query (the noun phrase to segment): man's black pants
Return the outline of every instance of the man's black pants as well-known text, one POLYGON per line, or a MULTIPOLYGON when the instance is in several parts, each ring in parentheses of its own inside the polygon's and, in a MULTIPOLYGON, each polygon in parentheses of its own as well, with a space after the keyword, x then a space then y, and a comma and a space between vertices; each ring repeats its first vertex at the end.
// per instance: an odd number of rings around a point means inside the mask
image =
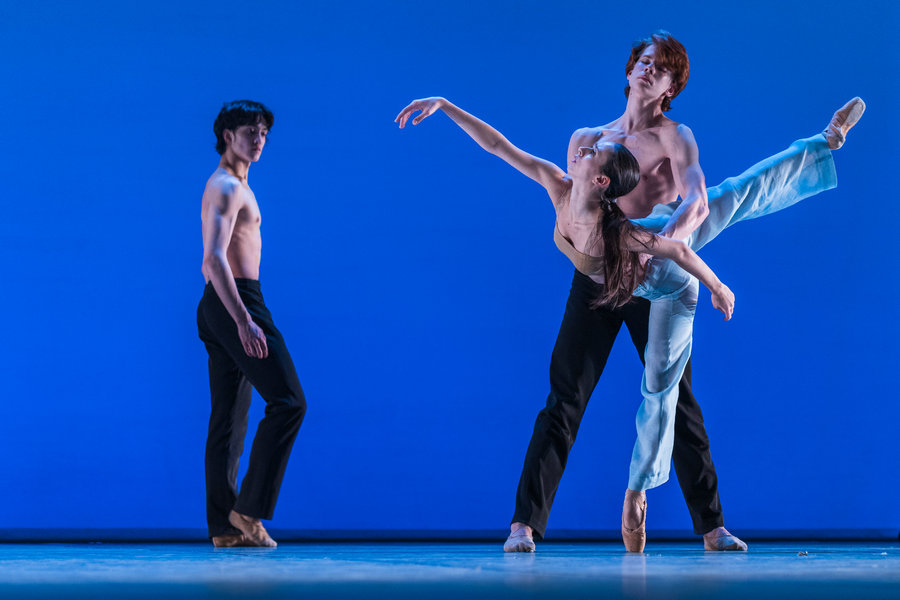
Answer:
MULTIPOLYGON (((520 522, 531 526, 537 538, 543 538, 554 498, 588 401, 602 373, 615 339, 624 321, 643 364, 648 335, 650 302, 638 297, 619 309, 590 308, 590 303, 601 294, 603 287, 576 270, 561 327, 551 358, 550 373, 550 393, 545 408, 539 412, 526 456, 516 496, 516 507, 512 522, 520 522)), ((679 386, 673 455, 674 468, 691 515, 695 533, 702 534, 724 524, 717 488, 717 477, 709 449, 709 443, 700 408, 692 393, 690 379, 691 368, 689 361, 679 386)))
POLYGON ((252 358, 244 352, 235 323, 216 293, 211 283, 206 285, 197 312, 199 335, 208 350, 211 409, 205 459, 207 498, 207 517, 210 536, 241 533, 227 522, 231 509, 251 517, 271 520, 292 446, 306 411, 306 402, 294 366, 283 339, 263 301, 259 282, 255 280, 235 279, 239 294, 253 320, 265 333, 268 352, 266 359, 252 358), (238 494, 236 483, 239 457, 242 453, 253 387, 266 402, 264 418, 260 422, 253 443, 247 471, 238 494))

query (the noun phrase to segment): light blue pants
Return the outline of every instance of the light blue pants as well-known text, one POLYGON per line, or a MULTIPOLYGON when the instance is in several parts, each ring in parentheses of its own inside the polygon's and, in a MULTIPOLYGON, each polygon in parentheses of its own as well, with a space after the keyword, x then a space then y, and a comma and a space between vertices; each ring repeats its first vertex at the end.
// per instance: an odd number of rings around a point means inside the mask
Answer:
MULTIPOLYGON (((691 352, 692 323, 699 292, 698 281, 670 260, 653 258, 644 282, 633 294, 651 300, 648 343, 645 352, 645 368, 642 384, 643 400, 636 416, 637 436, 630 467, 628 488, 639 491, 657 487, 668 480, 672 453, 678 385, 691 352)), ((707 190, 709 209, 708 218, 685 240, 694 251, 698 250, 728 227, 738 222, 770 214, 788 207, 803 199, 836 186, 837 180, 832 156, 823 135, 795 141, 788 149, 755 165, 739 176, 728 179, 718 186, 707 190)), ((657 205, 649 217, 633 221, 657 233, 667 224, 678 204, 657 205)))

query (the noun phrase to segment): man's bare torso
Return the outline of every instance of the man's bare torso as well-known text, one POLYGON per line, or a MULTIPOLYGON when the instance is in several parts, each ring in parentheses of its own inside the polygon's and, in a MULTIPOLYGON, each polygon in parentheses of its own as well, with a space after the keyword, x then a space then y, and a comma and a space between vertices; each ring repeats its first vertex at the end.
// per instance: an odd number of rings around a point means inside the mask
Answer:
MULTIPOLYGON (((218 201, 225 194, 232 194, 232 201, 238 205, 232 232, 227 247, 226 257, 234 277, 258 280, 261 257, 261 213, 252 190, 235 176, 220 168, 215 171, 208 181, 203 195, 201 215, 204 241, 212 225, 210 220, 216 217, 210 210, 210 204, 218 201)), ((204 274, 208 283, 210 275, 204 274)))
MULTIPOLYGON (((579 129, 573 135, 570 145, 569 163, 578 147, 590 147, 600 140, 622 144, 633 154, 639 163, 641 174, 640 182, 632 192, 617 199, 617 204, 628 218, 639 218, 647 216, 656 204, 665 204, 675 201, 681 192, 672 164, 680 147, 678 143, 678 123, 663 117, 660 123, 648 128, 627 132, 618 125, 618 120, 603 126, 579 129)), ((570 205, 557 212, 557 226, 562 234, 582 253, 596 255, 597 249, 591 247, 597 215, 587 218, 579 214, 579 209, 570 205)), ((591 278, 600 283, 604 282, 602 276, 592 274, 591 278)))
POLYGON ((680 193, 680 186, 674 174, 672 163, 674 158, 673 153, 678 152, 678 123, 666 119, 660 125, 641 130, 627 133, 617 126, 617 121, 604 126, 579 129, 575 134, 578 146, 591 146, 599 140, 623 144, 634 155, 640 165, 641 177, 639 184, 632 192, 619 198, 616 202, 628 218, 639 218, 647 216, 656 204, 665 204, 675 201, 680 193))

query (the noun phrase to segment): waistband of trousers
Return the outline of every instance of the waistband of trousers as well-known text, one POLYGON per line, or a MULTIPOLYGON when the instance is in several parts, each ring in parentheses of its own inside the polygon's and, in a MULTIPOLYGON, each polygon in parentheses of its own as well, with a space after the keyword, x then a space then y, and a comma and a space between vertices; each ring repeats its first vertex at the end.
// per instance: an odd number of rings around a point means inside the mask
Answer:
MULTIPOLYGON (((238 290, 243 290, 257 292, 261 291, 260 281, 258 280, 242 278, 234 278, 234 281, 238 290)), ((206 289, 210 290, 214 289, 211 279, 206 285, 206 289)))
POLYGON ((589 276, 576 269, 574 269, 573 283, 586 287, 591 290, 600 291, 604 290, 604 284, 598 283, 589 276))

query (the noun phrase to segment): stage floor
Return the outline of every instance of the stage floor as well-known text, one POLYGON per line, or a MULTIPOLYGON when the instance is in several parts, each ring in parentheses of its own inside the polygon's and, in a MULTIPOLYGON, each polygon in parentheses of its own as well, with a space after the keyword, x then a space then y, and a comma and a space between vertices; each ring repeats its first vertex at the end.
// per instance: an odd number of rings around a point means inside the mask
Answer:
POLYGON ((535 554, 504 554, 499 540, 494 544, 472 543, 323 543, 283 544, 277 549, 219 549, 197 544, 0 544, 0 598, 84 598, 88 597, 167 598, 413 598, 431 600, 446 598, 729 598, 900 598, 900 543, 812 542, 750 543, 749 553, 705 553, 699 543, 651 543, 643 555, 628 555, 618 543, 542 543, 535 554))

